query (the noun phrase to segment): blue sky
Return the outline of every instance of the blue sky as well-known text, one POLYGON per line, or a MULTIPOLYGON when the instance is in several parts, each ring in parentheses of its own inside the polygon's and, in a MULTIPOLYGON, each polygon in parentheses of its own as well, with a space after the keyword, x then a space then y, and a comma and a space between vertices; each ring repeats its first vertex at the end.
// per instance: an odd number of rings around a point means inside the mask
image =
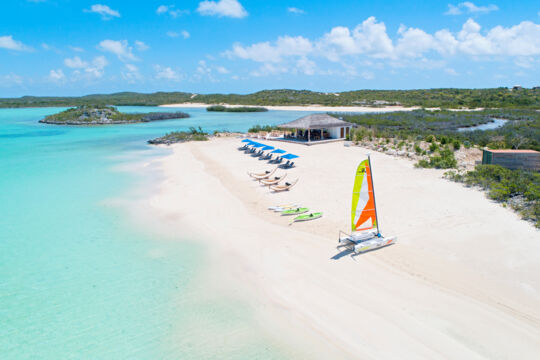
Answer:
POLYGON ((473 2, 425 1, 355 1, 343 0, 338 2, 293 0, 284 1, 224 0, 187 1, 63 0, 11 0, 0 3, 0 96, 45 95, 76 95, 122 91, 182 91, 203 93, 222 92, 246 93, 264 89, 287 88, 333 91, 360 89, 400 89, 446 87, 495 87, 519 84, 527 87, 540 85, 540 3, 536 1, 477 1, 473 2))

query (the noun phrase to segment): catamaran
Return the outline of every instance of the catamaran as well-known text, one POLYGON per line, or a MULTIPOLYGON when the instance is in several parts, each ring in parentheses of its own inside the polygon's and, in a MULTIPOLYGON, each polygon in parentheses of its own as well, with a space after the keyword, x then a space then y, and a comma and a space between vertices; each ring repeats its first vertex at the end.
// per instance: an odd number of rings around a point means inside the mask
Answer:
POLYGON ((397 236, 388 237, 384 237, 380 234, 375 197, 375 192, 373 184, 371 161, 368 153, 368 158, 360 163, 357 169, 353 189, 352 200, 351 223, 352 232, 350 235, 342 231, 339 232, 339 243, 338 247, 345 247, 352 250, 356 253, 360 253, 386 246, 393 244, 397 241, 397 236))

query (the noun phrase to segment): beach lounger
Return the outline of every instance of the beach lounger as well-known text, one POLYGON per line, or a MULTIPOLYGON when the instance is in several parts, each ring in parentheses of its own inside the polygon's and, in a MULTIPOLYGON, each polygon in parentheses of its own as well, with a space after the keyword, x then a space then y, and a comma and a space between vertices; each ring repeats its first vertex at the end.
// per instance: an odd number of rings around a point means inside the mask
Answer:
POLYGON ((277 184, 284 179, 287 175, 287 173, 285 173, 285 174, 281 176, 277 176, 272 179, 263 179, 259 180, 260 183, 266 186, 276 185, 277 184))
POLYGON ((294 167, 294 162, 291 162, 287 161, 287 163, 279 166, 280 168, 284 169, 288 169, 294 167))
POLYGON ((251 155, 253 157, 258 157, 262 156, 263 152, 262 150, 258 152, 251 155))
POLYGON ((269 153, 265 155, 260 157, 259 160, 270 160, 272 158, 272 154, 269 153))
POLYGON ((281 185, 276 185, 270 186, 270 189, 274 191, 275 192, 287 191, 295 185, 298 181, 298 179, 295 180, 295 181, 291 183, 285 182, 285 184, 281 185))
POLYGON ((277 167, 270 171, 264 171, 266 172, 261 174, 253 173, 249 173, 248 171, 248 175, 257 180, 260 180, 265 179, 270 177, 274 174, 277 169, 277 167))
POLYGON ((243 146, 238 148, 239 151, 247 150, 248 149, 248 145, 247 144, 243 146))

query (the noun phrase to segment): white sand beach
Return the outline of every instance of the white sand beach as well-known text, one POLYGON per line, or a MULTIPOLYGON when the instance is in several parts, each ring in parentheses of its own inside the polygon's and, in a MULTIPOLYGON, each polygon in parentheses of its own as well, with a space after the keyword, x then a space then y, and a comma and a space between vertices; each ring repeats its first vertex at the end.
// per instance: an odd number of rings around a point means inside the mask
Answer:
POLYGON ((481 192, 441 178, 443 171, 414 168, 411 161, 372 152, 373 171, 381 229, 384 235, 398 235, 398 244, 354 257, 336 250, 338 230, 350 231, 351 192, 356 167, 368 151, 359 147, 344 147, 341 142, 314 146, 274 142, 269 143, 300 156, 292 170, 277 170, 278 175, 287 171, 287 180, 299 179, 298 184, 286 193, 273 193, 247 176, 245 172, 267 170, 273 167, 235 149, 242 144, 236 138, 217 138, 209 141, 174 145, 172 154, 160 160, 164 176, 153 195, 144 200, 145 220, 160 228, 205 244, 210 252, 208 289, 243 298, 254 311, 262 327, 278 341, 304 348, 307 356, 318 358, 399 359, 538 359, 540 352, 540 233, 530 224, 519 219, 517 215, 488 199, 481 192), (290 219, 269 211, 266 207, 284 203, 296 203, 324 213, 323 219, 288 225, 290 219))
MULTIPOLYGON (((263 106, 269 110, 300 111, 319 112, 383 112, 406 111, 411 111, 421 108, 419 107, 389 106, 374 107, 372 106, 327 106, 312 104, 313 105, 284 106, 286 105, 274 106, 269 106, 265 105, 263 106)), ((177 108, 206 108, 212 104, 198 103, 181 103, 179 104, 170 104, 160 105, 160 107, 177 108)), ((242 105, 220 104, 229 107, 235 107, 250 106, 248 105, 242 105)))

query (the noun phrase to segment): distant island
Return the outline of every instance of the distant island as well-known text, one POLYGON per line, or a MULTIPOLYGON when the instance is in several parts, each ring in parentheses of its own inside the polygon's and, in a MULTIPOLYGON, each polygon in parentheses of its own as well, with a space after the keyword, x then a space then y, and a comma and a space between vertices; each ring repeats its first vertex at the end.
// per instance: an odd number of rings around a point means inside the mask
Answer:
POLYGON ((142 113, 123 113, 119 111, 113 106, 82 105, 75 108, 69 109, 56 114, 50 115, 39 121, 41 123, 63 125, 96 125, 123 124, 147 122, 173 119, 188 118, 189 114, 182 112, 164 112, 142 113))
POLYGON ((206 108, 206 110, 210 112, 266 112, 269 110, 263 107, 241 106, 229 106, 217 105, 213 105, 206 108))
POLYGON ((123 92, 108 94, 96 94, 77 97, 48 97, 26 96, 18 98, 0 98, 0 108, 74 106, 86 105, 143 106, 154 106, 170 104, 202 103, 210 105, 215 104, 225 104, 251 106, 292 106, 307 105, 338 106, 358 106, 379 107, 400 105, 406 107, 418 106, 428 108, 437 107, 449 109, 470 108, 519 108, 536 109, 540 108, 540 88, 536 87, 530 89, 517 87, 513 88, 500 87, 483 89, 454 89, 450 88, 432 89, 398 90, 360 90, 337 92, 319 92, 307 90, 280 89, 272 90, 264 90, 249 94, 202 94, 182 92, 164 92, 148 93, 123 92))

